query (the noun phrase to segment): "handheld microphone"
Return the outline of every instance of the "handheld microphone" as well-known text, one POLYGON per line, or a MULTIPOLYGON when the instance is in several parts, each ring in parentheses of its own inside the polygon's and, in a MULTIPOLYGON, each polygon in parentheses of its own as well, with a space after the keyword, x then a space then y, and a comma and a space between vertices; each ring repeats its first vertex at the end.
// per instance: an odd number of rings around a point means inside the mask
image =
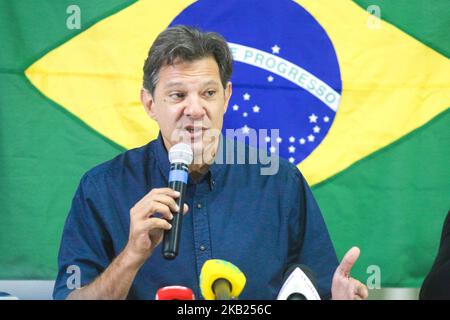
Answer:
POLYGON ((320 296, 317 291, 315 283, 315 278, 314 274, 308 267, 304 265, 296 264, 287 269, 284 276, 284 283, 278 295, 277 300, 321 300, 320 296))
POLYGON ((246 281, 245 275, 235 266, 229 262, 217 259, 212 259, 206 261, 202 267, 200 275, 200 287, 202 295, 206 300, 233 300, 237 298, 244 288, 246 281))
POLYGON ((179 192, 180 196, 175 200, 179 208, 180 208, 178 212, 173 213, 173 218, 170 222, 173 227, 169 230, 165 230, 164 235, 162 249, 164 258, 170 260, 174 259, 178 255, 183 215, 185 193, 187 185, 189 172, 187 167, 192 163, 193 157, 193 153, 191 148, 188 144, 182 143, 178 143, 172 147, 169 151, 170 170, 169 177, 169 187, 174 190, 179 192))
POLYGON ((156 296, 156 300, 195 300, 195 296, 192 290, 189 288, 182 286, 168 286, 161 288, 157 291, 156 296))

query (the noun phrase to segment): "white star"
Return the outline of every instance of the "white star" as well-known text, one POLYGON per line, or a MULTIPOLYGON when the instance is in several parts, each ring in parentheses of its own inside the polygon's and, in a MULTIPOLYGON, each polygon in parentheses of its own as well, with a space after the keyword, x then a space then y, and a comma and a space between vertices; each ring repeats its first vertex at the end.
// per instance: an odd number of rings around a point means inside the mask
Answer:
POLYGON ((253 107, 253 111, 254 113, 258 113, 260 111, 260 107, 256 105, 254 106, 253 107))
POLYGON ((324 122, 329 122, 329 120, 330 120, 328 116, 325 116, 323 119, 324 122))
POLYGON ((268 142, 272 141, 271 140, 271 138, 269 137, 265 137, 265 141, 268 142))
POLYGON ((250 96, 251 98, 250 94, 246 93, 243 95, 243 99, 247 101, 250 100, 250 96))
POLYGON ((236 111, 240 108, 239 107, 236 103, 235 105, 232 106, 234 107, 232 107, 234 111, 236 111))
POLYGON ((278 137, 277 137, 276 141, 277 143, 281 143, 282 142, 282 138, 278 137))
POLYGON ((247 117, 248 115, 247 111, 246 113, 245 111, 243 114, 243 117, 247 117))
POLYGON ((289 148, 289 153, 295 153, 295 147, 291 145, 292 146, 289 146, 288 150, 289 148))
POLYGON ((313 129, 314 133, 319 133, 320 131, 320 127, 319 127, 316 125, 313 129))
POLYGON ((296 158, 290 157, 289 160, 290 163, 294 163, 295 159, 296 158))
POLYGON ((269 150, 270 150, 271 153, 275 153, 276 149, 274 146, 271 146, 269 150))
POLYGON ((295 137, 291 136, 289 139, 290 144, 291 143, 294 143, 295 141, 295 137))
POLYGON ((268 82, 273 82, 274 79, 273 76, 268 76, 267 78, 268 82))
POLYGON ((309 118, 310 123, 315 123, 317 122, 317 118, 318 118, 314 113, 310 115, 309 118))
POLYGON ((274 54, 279 54, 281 48, 279 46, 275 44, 272 48, 271 46, 272 52, 274 54))
POLYGON ((247 125, 244 125, 243 129, 242 127, 242 131, 244 134, 248 134, 250 129, 247 125))
POLYGON ((306 142, 304 138, 300 138, 302 139, 299 139, 299 143, 303 145, 304 143, 305 145, 305 141, 306 142))
POLYGON ((316 138, 312 135, 310 135, 307 137, 309 142, 313 142, 315 139, 316 138))

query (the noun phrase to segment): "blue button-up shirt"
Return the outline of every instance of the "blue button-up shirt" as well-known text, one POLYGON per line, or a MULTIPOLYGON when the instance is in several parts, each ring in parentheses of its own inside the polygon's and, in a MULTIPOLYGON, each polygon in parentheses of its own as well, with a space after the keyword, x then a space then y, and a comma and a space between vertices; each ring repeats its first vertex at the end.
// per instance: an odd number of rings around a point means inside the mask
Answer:
MULTIPOLYGON (((200 270, 207 259, 223 259, 237 266, 246 275, 247 283, 239 299, 275 299, 282 285, 283 273, 290 264, 299 263, 306 265, 315 273, 319 294, 324 298, 329 298, 332 276, 338 264, 337 258, 321 213, 306 182, 297 167, 280 158, 279 169, 276 175, 261 175, 261 164, 212 164, 204 177, 195 183, 189 179, 186 200, 190 208, 183 221, 178 258, 170 261, 163 258, 160 246, 155 250, 136 275, 128 295, 128 299, 154 299, 157 289, 171 285, 181 285, 193 289, 197 299, 201 298, 199 283, 200 270)), ((142 147, 125 152, 113 159, 92 169, 84 175, 76 192, 63 232, 58 261, 59 270, 54 290, 54 299, 65 299, 77 282, 74 277, 79 270, 81 286, 87 285, 103 272, 111 262, 124 248, 128 240, 130 221, 129 210, 153 188, 167 187, 170 167, 167 151, 160 135, 157 139, 142 147)))

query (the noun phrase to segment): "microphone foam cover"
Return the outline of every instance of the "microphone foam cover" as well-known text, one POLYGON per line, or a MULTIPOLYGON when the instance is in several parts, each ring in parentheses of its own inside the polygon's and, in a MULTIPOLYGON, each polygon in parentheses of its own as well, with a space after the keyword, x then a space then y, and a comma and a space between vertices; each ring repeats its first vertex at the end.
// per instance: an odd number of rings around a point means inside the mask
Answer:
POLYGON ((187 165, 191 164, 193 160, 193 152, 190 146, 190 145, 183 143, 178 143, 171 147, 169 151, 169 160, 171 164, 174 163, 183 163, 187 165))
POLYGON ((157 291, 156 296, 156 300, 195 300, 195 297, 193 291, 189 288, 182 286, 168 286, 161 288, 157 291))
POLYGON ((235 266, 231 263, 223 260, 217 259, 212 259, 206 261, 202 267, 200 277, 200 286, 201 292, 203 296, 206 300, 215 300, 215 295, 213 291, 213 285, 216 280, 221 279, 225 279, 229 281, 231 285, 231 298, 237 298, 242 291, 244 287, 246 282, 246 278, 242 271, 235 266))

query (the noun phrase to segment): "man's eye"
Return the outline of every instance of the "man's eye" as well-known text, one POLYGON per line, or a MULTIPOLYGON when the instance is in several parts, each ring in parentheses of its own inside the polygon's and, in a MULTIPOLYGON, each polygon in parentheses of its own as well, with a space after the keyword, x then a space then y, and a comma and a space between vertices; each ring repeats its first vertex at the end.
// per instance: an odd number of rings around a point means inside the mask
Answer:
POLYGON ((214 90, 209 90, 207 91, 206 92, 206 96, 211 97, 215 95, 216 91, 214 90))
POLYGON ((169 96, 173 99, 181 99, 185 97, 185 94, 183 93, 171 93, 169 96))

